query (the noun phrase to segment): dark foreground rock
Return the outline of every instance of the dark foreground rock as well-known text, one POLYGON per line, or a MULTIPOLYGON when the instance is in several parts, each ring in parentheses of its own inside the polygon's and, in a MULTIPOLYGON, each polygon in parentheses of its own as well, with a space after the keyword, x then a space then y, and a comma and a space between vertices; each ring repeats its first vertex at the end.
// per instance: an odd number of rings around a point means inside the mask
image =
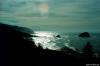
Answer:
MULTIPOLYGON (((33 42, 31 38, 32 36, 28 33, 26 33, 22 31, 14 29, 15 28, 10 25, 0 24, 0 51, 1 49, 0 54, 0 62, 1 60, 0 64, 3 64, 1 65, 0 66, 4 65, 8 66, 8 65, 12 66, 11 65, 15 66, 16 65, 20 65, 24 66, 25 65, 30 66, 28 65, 39 66, 70 66, 74 65, 81 66, 86 64, 86 59, 81 58, 83 57, 76 56, 69 54, 66 53, 62 51, 56 51, 45 49, 45 50, 41 48, 43 47, 36 47, 34 41, 33 42)), ((92 59, 91 62, 88 63, 98 63, 97 59, 95 60, 92 59)), ((71 51, 72 53, 72 50, 71 51)))

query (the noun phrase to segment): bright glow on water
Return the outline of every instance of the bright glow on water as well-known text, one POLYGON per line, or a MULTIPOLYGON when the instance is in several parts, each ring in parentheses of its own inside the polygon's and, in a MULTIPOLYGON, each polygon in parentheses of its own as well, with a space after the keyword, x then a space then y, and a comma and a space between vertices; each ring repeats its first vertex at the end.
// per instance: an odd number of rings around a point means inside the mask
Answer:
POLYGON ((70 33, 63 34, 59 34, 54 32, 44 31, 39 31, 37 32, 33 33, 35 34, 31 34, 34 36, 33 39, 37 47, 40 45, 44 48, 42 49, 46 49, 47 48, 53 50, 59 50, 63 47, 65 46, 73 50, 79 49, 77 50, 82 51, 83 48, 89 40, 90 44, 91 43, 95 51, 98 51, 100 46, 99 43, 100 39, 98 38, 98 34, 96 37, 96 34, 94 35, 90 38, 81 38, 77 36, 80 34, 73 34, 75 33, 70 34, 70 33), (60 37, 56 36, 59 35, 60 35, 60 37))
POLYGON ((33 39, 35 42, 36 46, 37 46, 41 45, 43 48, 44 49, 49 48, 47 49, 57 50, 61 48, 57 46, 55 42, 56 41, 56 37, 54 37, 54 34, 49 32, 35 32, 36 37, 33 37, 33 39))
POLYGON ((35 32, 35 35, 41 37, 53 37, 53 33, 47 32, 35 32))
MULTIPOLYGON (((64 46, 64 44, 62 44, 67 42, 67 46, 69 43, 68 42, 70 42, 70 40, 67 40, 66 41, 63 39, 63 37, 60 38, 60 37, 57 37, 58 34, 57 33, 53 33, 53 32, 43 32, 43 31, 40 31, 40 32, 35 32, 35 34, 32 35, 35 35, 35 37, 33 37, 33 39, 35 41, 36 46, 38 46, 41 45, 43 47, 43 49, 46 49, 47 48, 52 50, 60 50, 60 48, 64 46)), ((68 38, 68 36, 66 36, 68 38)), ((68 47, 69 47, 69 46, 68 47)))

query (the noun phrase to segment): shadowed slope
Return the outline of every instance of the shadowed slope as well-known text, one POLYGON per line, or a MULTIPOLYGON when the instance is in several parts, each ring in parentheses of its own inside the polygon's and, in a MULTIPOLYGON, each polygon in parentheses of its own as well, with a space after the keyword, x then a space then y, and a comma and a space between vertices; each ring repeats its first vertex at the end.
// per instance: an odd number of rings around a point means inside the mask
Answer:
MULTIPOLYGON (((35 45, 34 41, 32 41, 31 37, 33 36, 31 35, 27 32, 26 33, 20 30, 18 30, 18 27, 16 31, 16 27, 9 25, 4 24, 0 24, 0 49, 2 50, 1 53, 2 55, 0 57, 2 58, 1 61, 2 59, 2 64, 12 65, 14 64, 18 65, 16 64, 31 64, 35 66, 38 65, 38 66, 42 65, 46 66, 51 65, 51 66, 55 65, 59 66, 57 65, 61 65, 65 66, 69 64, 71 65, 75 64, 78 65, 83 63, 80 57, 75 56, 71 54, 66 53, 63 51, 55 51, 47 49, 43 50, 41 46, 37 47, 35 45)), ((67 49, 67 51, 69 51, 74 52, 70 49, 67 49)), ((75 51, 74 54, 76 54, 75 51)), ((21 28, 20 26, 19 28, 21 28)))

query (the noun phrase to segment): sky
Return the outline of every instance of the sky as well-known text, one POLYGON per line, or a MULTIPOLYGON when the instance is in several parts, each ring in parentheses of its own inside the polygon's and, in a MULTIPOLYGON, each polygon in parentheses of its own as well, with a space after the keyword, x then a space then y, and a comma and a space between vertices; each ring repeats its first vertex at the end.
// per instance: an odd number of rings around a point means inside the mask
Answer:
POLYGON ((6 23, 8 24, 21 26, 30 28, 37 31, 52 31, 69 32, 78 32, 85 31, 96 32, 100 32, 100 26, 99 28, 100 24, 100 0, 0 0, 0 23, 6 23))

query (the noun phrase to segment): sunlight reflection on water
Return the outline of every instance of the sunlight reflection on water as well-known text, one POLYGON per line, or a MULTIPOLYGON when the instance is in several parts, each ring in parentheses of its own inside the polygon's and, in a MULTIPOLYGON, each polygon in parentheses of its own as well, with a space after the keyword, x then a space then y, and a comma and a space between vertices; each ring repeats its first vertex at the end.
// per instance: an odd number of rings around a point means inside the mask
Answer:
POLYGON ((64 34, 63 32, 63 34, 59 33, 59 34, 54 32, 44 31, 39 31, 35 32, 33 35, 32 33, 33 37, 33 40, 38 48, 39 44, 40 45, 44 48, 42 49, 46 49, 47 48, 53 50, 59 50, 64 47, 66 46, 71 49, 74 50, 78 49, 76 50, 81 51, 82 51, 82 50, 86 44, 87 42, 91 42, 92 47, 93 45, 94 51, 99 51, 99 46, 100 48, 99 41, 100 41, 99 36, 100 34, 93 34, 91 38, 82 38, 78 37, 78 34, 80 33, 75 34, 77 33, 68 33, 64 34))
POLYGON ((64 39, 63 35, 62 37, 57 37, 58 34, 57 33, 49 32, 35 32, 35 34, 32 34, 36 36, 32 38, 34 39, 32 40, 34 40, 37 47, 40 45, 44 48, 42 49, 46 49, 47 48, 53 50, 60 50, 60 48, 64 46, 64 42, 65 44, 66 42, 68 47, 70 40, 69 41, 68 36, 66 37, 67 39, 68 40, 64 39))

